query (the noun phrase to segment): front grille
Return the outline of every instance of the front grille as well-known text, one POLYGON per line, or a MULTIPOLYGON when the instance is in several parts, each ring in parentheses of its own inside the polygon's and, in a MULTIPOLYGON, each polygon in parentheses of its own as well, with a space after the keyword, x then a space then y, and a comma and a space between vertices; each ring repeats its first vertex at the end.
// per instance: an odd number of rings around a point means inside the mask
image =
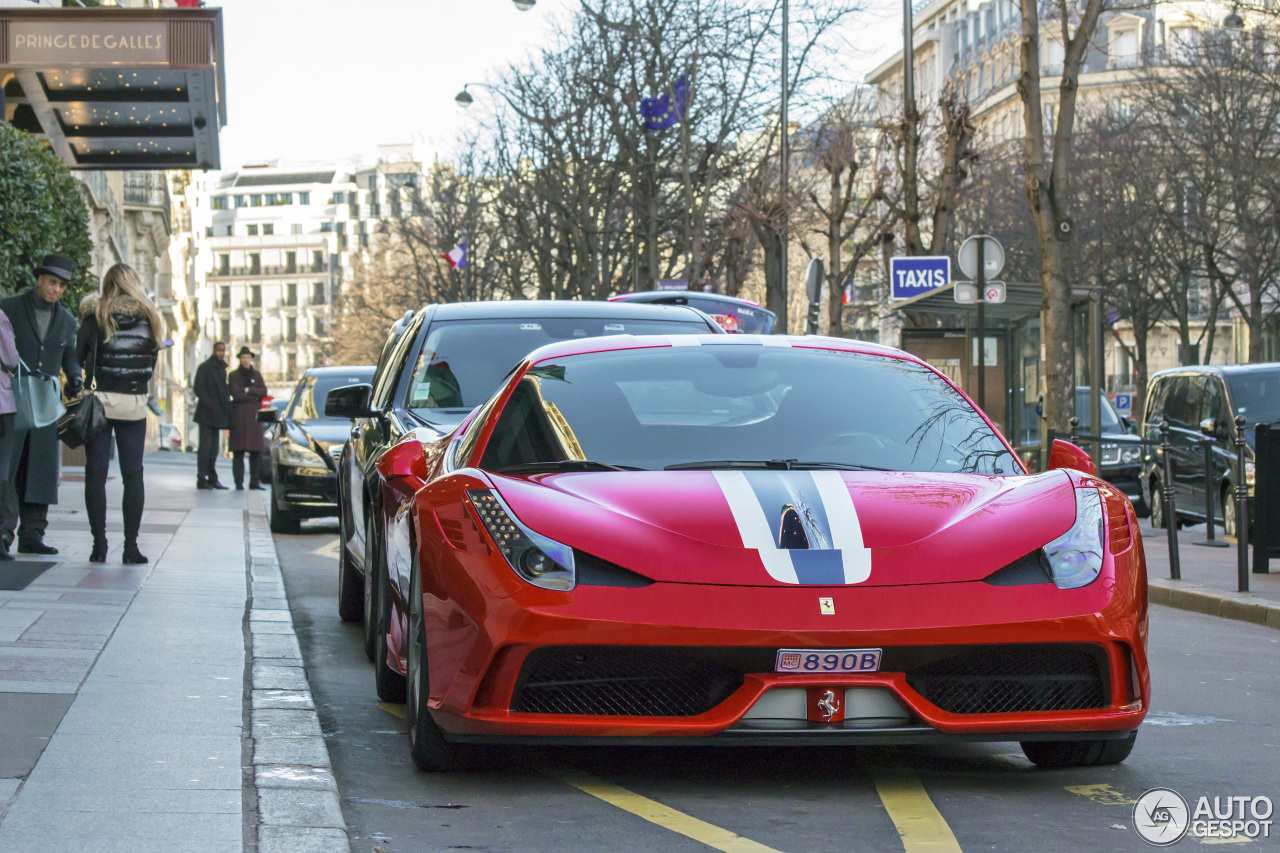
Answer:
POLYGON ((744 681, 736 670, 708 660, 654 649, 631 647, 565 646, 534 650, 525 662, 510 705, 513 712, 553 714, 686 717, 706 713, 732 694, 744 681))
POLYGON ((1105 668, 1100 662, 1101 650, 1096 647, 1061 644, 1018 645, 975 647, 910 671, 907 676, 908 684, 930 702, 945 711, 958 714, 983 714, 1056 711, 1107 707, 1105 668))
POLYGON ((1101 464, 1107 465, 1119 463, 1121 454, 1119 445, 1113 444, 1103 444, 1101 451, 1101 464))

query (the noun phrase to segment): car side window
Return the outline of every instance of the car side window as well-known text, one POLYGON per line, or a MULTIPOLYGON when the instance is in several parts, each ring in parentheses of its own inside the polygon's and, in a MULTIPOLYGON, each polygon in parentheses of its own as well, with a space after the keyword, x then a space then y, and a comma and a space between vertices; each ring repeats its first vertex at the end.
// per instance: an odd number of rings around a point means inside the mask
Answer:
POLYGON ((372 408, 379 410, 385 409, 393 393, 406 359, 408 350, 416 339, 421 326, 421 320, 416 318, 399 337, 376 381, 372 398, 372 408))
POLYGON ((1185 425, 1187 412, 1187 394, 1189 382, 1188 377, 1179 376, 1169 379, 1169 387, 1165 395, 1162 408, 1162 419, 1167 420, 1172 428, 1185 425))
POLYGON ((495 406, 497 401, 497 395, 483 405, 454 443, 449 458, 449 467, 455 470, 465 466, 475 447, 483 428, 495 406))
POLYGON ((1155 428, 1161 418, 1163 399, 1168 387, 1167 380, 1157 379, 1153 384, 1149 392, 1143 419, 1144 426, 1155 428))

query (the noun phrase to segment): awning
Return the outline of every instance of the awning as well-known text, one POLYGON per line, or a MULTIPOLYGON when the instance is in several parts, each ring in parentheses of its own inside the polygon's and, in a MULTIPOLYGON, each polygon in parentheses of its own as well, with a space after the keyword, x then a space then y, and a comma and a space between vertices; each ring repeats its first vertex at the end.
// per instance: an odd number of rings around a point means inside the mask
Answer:
POLYGON ((221 9, 38 8, 0 8, 0 82, 3 86, 4 119, 18 128, 45 137, 56 154, 69 166, 96 169, 219 169, 218 131, 226 124, 225 82, 222 53, 221 9))
MULTIPOLYGON (((1002 303, 986 303, 985 313, 987 320, 1017 320, 1039 315, 1044 300, 1039 282, 1006 282, 1006 301, 1002 303)), ((961 304, 956 302, 954 296, 954 282, 932 292, 894 303, 893 308, 938 314, 965 315, 976 313, 976 307, 973 303, 961 304)))

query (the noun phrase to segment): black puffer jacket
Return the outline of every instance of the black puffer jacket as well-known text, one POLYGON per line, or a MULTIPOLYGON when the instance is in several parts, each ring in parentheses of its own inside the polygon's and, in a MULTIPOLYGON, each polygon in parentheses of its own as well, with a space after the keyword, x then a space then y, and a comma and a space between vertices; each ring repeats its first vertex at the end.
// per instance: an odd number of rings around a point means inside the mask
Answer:
POLYGON ((120 393, 146 394, 156 362, 157 347, 148 321, 141 308, 124 299, 117 300, 117 307, 122 311, 113 314, 117 329, 109 341, 102 340, 95 312, 97 296, 90 296, 81 303, 81 326, 77 338, 77 351, 81 363, 85 368, 85 388, 91 387, 91 382, 96 379, 97 390, 120 393), (96 341, 96 358, 94 351, 96 341))

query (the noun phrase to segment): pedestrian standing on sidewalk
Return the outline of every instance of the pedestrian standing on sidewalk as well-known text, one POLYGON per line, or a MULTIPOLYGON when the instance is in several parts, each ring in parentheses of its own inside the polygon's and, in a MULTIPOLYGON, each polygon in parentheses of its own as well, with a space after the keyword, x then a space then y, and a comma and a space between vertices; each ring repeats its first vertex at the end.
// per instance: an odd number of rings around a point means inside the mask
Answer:
POLYGON ((253 366, 255 355, 247 346, 241 348, 238 354, 240 366, 229 374, 228 383, 233 404, 233 411, 230 434, 230 448, 233 453, 233 479, 236 490, 242 490, 244 481, 244 456, 249 455, 249 489, 260 490, 260 455, 264 448, 262 426, 256 421, 256 414, 261 408, 262 399, 267 396, 267 390, 262 376, 253 366))
MULTIPOLYGON (((0 375, 0 504, 7 499, 7 492, 14 488, 11 459, 13 454, 15 399, 12 387, 12 375, 20 364, 11 323, 6 314, 0 311, 0 368, 4 368, 0 375)), ((9 561, 15 558, 8 552, 8 543, 0 540, 0 561, 9 561)))
MULTIPOLYGON (((36 271, 36 285, 28 291, 0 300, 0 308, 10 320, 18 353, 28 369, 53 376, 65 374, 64 396, 75 397, 81 390, 81 368, 76 359, 76 320, 72 312, 59 303, 73 274, 73 262, 65 256, 46 255, 36 271)), ((0 511, 0 541, 6 552, 16 536, 19 553, 56 554, 58 549, 44 542, 49 505, 57 503, 60 474, 61 448, 57 433, 57 423, 42 428, 14 433, 12 454, 9 461, 13 488, 6 488, 0 511)))
POLYGON ((230 426, 231 416, 231 402, 227 381, 226 343, 216 342, 210 357, 198 366, 192 387, 197 397, 197 406, 194 420, 199 425, 198 468, 197 489, 227 489, 218 479, 215 467, 220 442, 221 432, 230 426))
POLYGON ((148 389, 157 359, 161 322, 157 311, 143 290, 137 273, 126 264, 115 264, 104 276, 101 294, 89 296, 81 302, 81 326, 77 340, 77 355, 90 385, 102 405, 108 426, 89 437, 86 445, 85 496, 86 511, 94 542, 89 562, 104 563, 108 548, 106 533, 106 483, 110 458, 111 439, 114 432, 123 489, 124 546, 122 560, 126 564, 145 564, 149 559, 139 551, 137 540, 144 507, 143 454, 145 445, 148 389))

